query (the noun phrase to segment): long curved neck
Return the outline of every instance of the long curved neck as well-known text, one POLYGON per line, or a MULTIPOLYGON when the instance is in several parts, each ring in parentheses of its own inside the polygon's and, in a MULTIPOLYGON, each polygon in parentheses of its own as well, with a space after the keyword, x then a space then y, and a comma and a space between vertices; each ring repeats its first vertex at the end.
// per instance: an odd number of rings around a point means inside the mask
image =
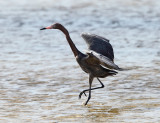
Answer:
POLYGON ((70 37, 69 33, 66 28, 62 26, 62 27, 58 29, 61 30, 65 35, 67 40, 74 55, 76 57, 80 52, 75 45, 70 37))

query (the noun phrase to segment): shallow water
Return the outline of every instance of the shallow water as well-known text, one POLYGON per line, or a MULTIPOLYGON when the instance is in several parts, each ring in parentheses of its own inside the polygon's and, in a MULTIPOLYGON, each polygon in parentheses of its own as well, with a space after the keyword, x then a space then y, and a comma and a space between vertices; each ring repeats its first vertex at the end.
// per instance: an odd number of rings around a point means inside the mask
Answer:
MULTIPOLYGON (((160 122, 160 63, 160 7, 160 3, 156 0, 106 0, 93 0, 92 2, 85 0, 78 2, 74 2, 74 0, 36 0, 32 1, 24 0, 6 0, 0 2, 0 65, 0 122, 4 123, 13 122, 36 122, 40 123, 57 122, 124 122, 160 122), (81 70, 76 62, 63 34, 60 31, 54 30, 39 31, 40 27, 48 26, 55 22, 63 23, 69 31, 73 40, 78 48, 82 51, 87 48, 85 43, 79 34, 82 32, 88 32, 97 34, 105 37, 109 39, 114 48, 115 54, 115 63, 122 67, 130 70, 120 72, 115 76, 101 79, 106 88, 93 91, 91 99, 87 107, 83 105, 87 98, 84 95, 80 101, 78 98, 79 92, 88 88, 88 75, 81 70)), ((93 81, 93 87, 100 86, 96 79, 93 81)))

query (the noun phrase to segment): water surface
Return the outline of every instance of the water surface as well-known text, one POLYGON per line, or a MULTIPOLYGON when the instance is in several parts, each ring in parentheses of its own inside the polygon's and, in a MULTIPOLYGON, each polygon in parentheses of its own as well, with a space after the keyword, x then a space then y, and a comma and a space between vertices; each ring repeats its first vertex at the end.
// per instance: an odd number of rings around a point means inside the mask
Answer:
MULTIPOLYGON (((0 122, 5 123, 12 122, 16 123, 29 122, 47 123, 54 122, 105 122, 156 122, 160 122, 160 45, 160 15, 160 3, 156 0, 100 0, 102 1, 94 0, 91 2, 87 0, 83 0, 76 2, 73 0, 36 0, 32 1, 24 0, 6 0, 0 2, 0 65, 0 122), (81 91, 88 88, 88 75, 81 70, 76 62, 63 34, 57 30, 53 30, 39 31, 41 27, 47 26, 56 22, 62 23, 68 29, 73 40, 78 48, 82 51, 88 47, 80 36, 80 32, 89 32, 103 36, 110 40, 115 52, 115 63, 122 67, 130 70, 120 72, 115 76, 101 79, 106 88, 93 91, 91 99, 87 107, 82 104, 88 99, 84 96, 79 101, 78 96, 81 91)), ((93 83, 93 87, 100 86, 96 78, 93 83)))

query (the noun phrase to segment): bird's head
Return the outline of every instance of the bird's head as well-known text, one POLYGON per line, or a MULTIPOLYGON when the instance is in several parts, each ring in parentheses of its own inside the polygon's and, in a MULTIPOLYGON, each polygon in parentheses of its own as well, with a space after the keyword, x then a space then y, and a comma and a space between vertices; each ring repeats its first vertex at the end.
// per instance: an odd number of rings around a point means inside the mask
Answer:
POLYGON ((50 29, 59 29, 63 27, 60 23, 57 23, 53 24, 50 26, 43 28, 39 29, 41 30, 50 29))

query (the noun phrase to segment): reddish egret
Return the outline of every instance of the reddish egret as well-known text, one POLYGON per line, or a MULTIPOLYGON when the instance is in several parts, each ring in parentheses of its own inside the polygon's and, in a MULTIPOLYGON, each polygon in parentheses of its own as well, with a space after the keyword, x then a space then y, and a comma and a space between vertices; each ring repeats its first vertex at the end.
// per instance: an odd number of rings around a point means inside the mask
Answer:
POLYGON ((103 83, 101 82, 99 78, 103 78, 109 76, 115 75, 118 73, 114 70, 122 70, 114 63, 114 54, 113 49, 111 45, 108 40, 100 36, 92 34, 86 33, 82 33, 82 35, 81 35, 86 42, 88 46, 88 50, 85 54, 79 51, 75 45, 70 37, 68 30, 62 25, 58 23, 56 23, 52 25, 41 29, 39 30, 52 29, 58 29, 64 33, 72 51, 78 63, 82 69, 84 71, 89 74, 89 89, 83 90, 79 95, 79 100, 81 97, 83 93, 86 97, 86 93, 85 92, 89 91, 89 95, 87 100, 85 103, 86 106, 91 97, 91 90, 99 89, 104 87, 103 83), (100 82, 101 86, 99 87, 92 88, 92 82, 94 78, 98 78, 96 79, 100 82))

